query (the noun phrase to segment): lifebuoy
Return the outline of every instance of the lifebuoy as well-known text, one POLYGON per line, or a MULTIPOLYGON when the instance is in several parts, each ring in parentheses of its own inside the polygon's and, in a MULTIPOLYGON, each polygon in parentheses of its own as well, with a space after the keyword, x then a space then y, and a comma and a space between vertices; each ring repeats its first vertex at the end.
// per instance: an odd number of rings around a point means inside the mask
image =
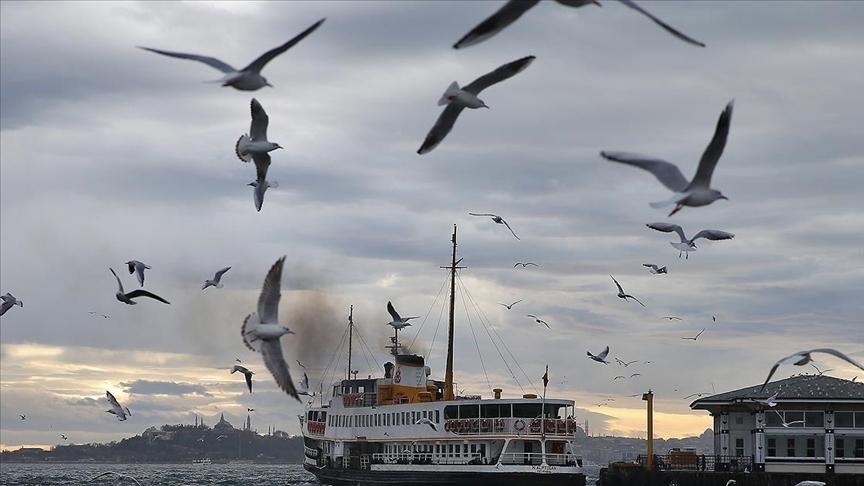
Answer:
POLYGON ((490 429, 490 420, 488 419, 483 419, 481 422, 481 430, 487 433, 490 429))
POLYGON ((477 432, 479 429, 479 421, 476 419, 472 419, 470 423, 471 431, 473 432, 477 432))
POLYGON ((521 432, 525 429, 525 423, 522 419, 517 419, 514 423, 513 425, 514 429, 521 432))
POLYGON ((538 419, 533 419, 530 424, 530 431, 536 433, 540 431, 540 423, 538 419))
POLYGON ((444 425, 445 431, 450 431, 451 429, 451 425, 450 421, 445 421, 445 427, 444 425))
POLYGON ((499 432, 503 430, 505 425, 503 420, 501 419, 496 419, 494 424, 495 430, 499 432))
POLYGON ((547 420, 549 419, 545 420, 546 424, 545 423, 547 433, 554 433, 555 431, 555 421, 553 420, 547 420))

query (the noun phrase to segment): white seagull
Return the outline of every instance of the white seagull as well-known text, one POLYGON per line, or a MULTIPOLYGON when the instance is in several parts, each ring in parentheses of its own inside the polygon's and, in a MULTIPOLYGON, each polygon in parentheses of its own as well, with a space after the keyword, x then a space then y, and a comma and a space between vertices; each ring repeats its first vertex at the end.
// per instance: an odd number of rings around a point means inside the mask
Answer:
POLYGON ((307 396, 312 397, 316 396, 316 392, 309 392, 308 377, 304 371, 303 377, 299 384, 298 394, 307 396))
POLYGON ((135 273, 140 286, 144 287, 144 269, 151 269, 152 267, 140 261, 136 260, 131 260, 124 263, 128 266, 129 275, 135 273))
POLYGON ((238 371, 244 374, 246 383, 250 393, 252 392, 252 376, 255 373, 251 371, 245 367, 240 365, 233 365, 233 366, 230 372, 233 374, 238 371))
POLYGON ((676 224, 660 222, 646 224, 647 227, 662 232, 677 232, 680 238, 680 242, 670 242, 670 245, 679 250, 679 259, 682 253, 687 254, 685 259, 689 259, 689 252, 698 250, 694 243, 696 239, 703 238, 715 241, 722 240, 726 240, 734 238, 734 234, 723 231, 711 229, 706 229, 699 232, 692 238, 688 240, 683 231, 682 227, 676 224))
POLYGON ((437 432, 437 428, 435 424, 428 418, 419 418, 415 423, 415 425, 426 425, 430 426, 433 430, 437 432))
POLYGON ((779 394, 779 390, 778 392, 776 392, 771 396, 767 398, 763 399, 754 399, 754 401, 770 407, 774 407, 777 405, 776 400, 779 394))
POLYGON ((114 475, 122 479, 129 479, 139 486, 141 486, 138 480, 132 476, 127 475, 119 473, 112 471, 105 471, 89 479, 89 483, 97 479, 107 475, 114 475))
POLYGON ((648 267, 649 267, 649 272, 652 274, 667 274, 667 266, 659 267, 655 264, 651 263, 643 263, 643 266, 648 267))
POLYGON ((172 57, 202 62, 224 73, 224 77, 218 80, 208 82, 221 83, 223 87, 230 86, 242 91, 254 91, 266 86, 272 86, 260 73, 267 63, 293 46, 313 32, 326 20, 322 19, 286 43, 263 54, 243 69, 238 70, 222 61, 215 58, 199 55, 167 51, 138 46, 141 49, 172 57))
POLYGON ((760 393, 763 391, 778 367, 782 364, 790 364, 802 366, 812 361, 811 353, 822 353, 829 354, 844 360, 864 371, 864 366, 846 355, 836 350, 829 348, 818 348, 807 351, 800 351, 784 358, 776 362, 772 367, 765 381, 759 391, 760 393))
POLYGON ((515 233, 506 221, 500 216, 495 214, 489 213, 473 213, 469 212, 469 215, 476 216, 486 216, 490 217, 495 223, 504 225, 510 230, 513 235, 517 240, 521 240, 515 233))
POLYGON ((107 413, 113 414, 117 417, 118 421, 125 421, 127 417, 132 415, 127 407, 122 407, 110 391, 106 391, 106 396, 112 408, 110 410, 106 410, 107 413))
POLYGON ((232 268, 229 266, 221 269, 216 272, 212 280, 210 279, 205 280, 202 290, 212 286, 218 289, 224 288, 224 284, 220 283, 222 276, 232 268))
POLYGON ((626 164, 641 168, 652 173, 662 184, 675 193, 673 197, 664 201, 649 203, 652 208, 661 208, 674 203, 676 207, 669 213, 670 217, 685 206, 697 207, 710 204, 718 199, 728 199, 721 192, 710 187, 711 177, 725 147, 729 131, 734 101, 728 103, 718 120, 714 136, 702 155, 696 172, 692 180, 688 182, 677 166, 664 160, 623 152, 601 152, 601 156, 609 160, 626 164))
POLYGON ((534 319, 536 323, 545 325, 547 328, 551 330, 551 328, 545 320, 540 319, 536 316, 531 314, 526 315, 526 316, 534 319))
POLYGON ((389 314, 391 315, 392 321, 387 324, 393 327, 394 329, 399 330, 411 325, 411 324, 407 322, 411 319, 417 318, 420 316, 401 317, 392 305, 393 304, 388 300, 387 309, 389 314))
MULTIPOLYGON (((284 148, 277 143, 268 141, 267 136, 267 130, 269 122, 269 117, 258 100, 254 98, 250 101, 251 121, 249 133, 241 135, 235 144, 235 153, 240 160, 247 163, 251 160, 255 154, 266 154, 271 151, 284 148)), ((255 161, 258 174, 258 179, 266 178, 266 172, 270 162, 269 155, 266 160, 266 164, 261 164, 257 158, 255 161)))
POLYGON ((686 340, 692 340, 696 341, 701 334, 704 333, 705 329, 704 327, 695 337, 681 337, 681 339, 686 340))
POLYGON ((591 359, 598 362, 603 363, 607 365, 609 364, 605 359, 609 352, 609 346, 607 345, 604 350, 596 355, 592 354, 591 351, 587 352, 587 356, 591 359))
POLYGON ((261 352, 265 365, 271 373, 279 387, 289 395, 300 401, 281 348, 280 338, 286 334, 295 334, 290 329, 278 324, 278 307, 281 296, 281 278, 285 255, 273 264, 264 281, 258 302, 257 317, 254 313, 247 316, 241 328, 241 333, 244 343, 250 349, 261 352))
POLYGON ((118 285, 118 290, 115 295, 118 301, 131 305, 136 305, 137 303, 132 299, 140 297, 148 297, 157 300, 166 304, 170 304, 171 303, 159 296, 143 289, 137 289, 125 294, 124 289, 121 281, 112 268, 109 268, 117 281, 118 285))
MULTIPOLYGON (((254 187, 253 194, 254 201, 257 212, 260 212, 263 205, 264 194, 268 188, 276 188, 280 186, 277 181, 257 180, 246 185, 254 187)), ((260 158, 266 157, 269 165, 269 154, 262 154, 255 157, 260 158)))
MULTIPOLYGON (((481 42, 495 35, 514 22, 522 15, 537 4, 540 0, 510 0, 495 13, 474 28, 454 45, 454 49, 470 46, 481 42)), ((639 6, 631 0, 618 0, 623 4, 635 10, 649 18, 658 25, 671 34, 684 41, 701 47, 705 47, 704 43, 689 37, 662 21, 639 6)), ((602 6, 598 0, 555 0, 560 4, 571 7, 580 7, 591 4, 598 6, 602 6)))
POLYGON ((794 486, 825 486, 826 484, 825 482, 812 480, 806 480, 798 483, 794 486))
POLYGON ((0 300, 2 300, 2 303, 0 303, 0 316, 4 315, 9 309, 15 305, 23 308, 23 302, 14 297, 12 294, 7 292, 5 295, 0 296, 0 300))
POLYGON ((505 307, 509 310, 511 310, 513 306, 521 302, 522 302, 523 299, 521 299, 509 304, 499 303, 499 305, 501 305, 505 307))
POLYGON ((476 96, 483 90, 511 77, 528 67, 536 56, 528 56, 503 65, 493 71, 482 76, 460 89, 458 82, 451 83, 439 101, 438 105, 447 105, 440 115, 417 152, 419 154, 424 154, 434 149, 446 136, 451 130, 462 110, 467 107, 475 109, 482 107, 490 108, 476 96))
POLYGON ((625 294, 622 287, 621 286, 616 279, 610 275, 610 277, 613 279, 618 289, 617 297, 624 299, 626 302, 627 298, 629 298, 633 299, 635 301, 644 307, 645 307, 643 303, 633 296, 629 294, 625 294))

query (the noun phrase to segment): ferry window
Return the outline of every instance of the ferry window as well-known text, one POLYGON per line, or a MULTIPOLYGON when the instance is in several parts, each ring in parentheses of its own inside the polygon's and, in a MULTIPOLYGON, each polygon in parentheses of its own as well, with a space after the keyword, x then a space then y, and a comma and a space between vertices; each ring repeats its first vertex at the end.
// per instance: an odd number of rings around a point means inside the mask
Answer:
POLYGON ((816 457, 815 450, 815 442, 816 442, 814 438, 808 438, 806 442, 806 451, 807 457, 816 457))
POLYGON ((424 419, 428 418, 427 413, 428 415, 428 412, 424 410, 422 413, 422 418, 424 418, 424 419))
POLYGON ((742 438, 736 438, 735 440, 736 456, 744 456, 744 439, 742 438))
POLYGON ((403 411, 401 414, 400 425, 404 425, 407 421, 406 414, 407 413, 403 411))
POLYGON ((409 423, 414 424, 417 420, 416 415, 416 411, 412 411, 411 414, 411 422, 409 423))
POLYGON ((787 452, 786 456, 789 457, 795 457, 795 439, 793 438, 787 438, 787 452))
POLYGON ((439 410, 435 410, 435 421, 436 423, 440 423, 440 412, 439 410))
POLYGON ((554 418, 558 418, 558 412, 563 406, 559 404, 548 404, 548 402, 545 406, 545 411, 546 417, 554 418))
POLYGON ((785 421, 790 424, 789 427, 804 427, 804 411, 788 411, 784 413, 785 421), (791 423, 795 421, 797 423, 791 423))
POLYGON ((854 422, 853 418, 854 416, 853 412, 835 412, 834 415, 835 428, 851 428, 854 426, 854 422))
POLYGON ((809 411, 805 413, 805 422, 804 427, 824 427, 824 413, 820 411, 809 411))
POLYGON ((855 423, 854 426, 856 428, 864 428, 864 412, 854 412, 854 419, 855 423))
POLYGON ((445 420, 456 419, 458 418, 458 407, 454 405, 448 405, 450 406, 445 406, 444 411, 444 416, 445 420))
POLYGON ((768 438, 767 441, 767 456, 770 457, 776 457, 776 447, 777 439, 775 438, 768 438))
POLYGON ((506 418, 511 416, 510 404, 491 404, 487 405, 481 405, 481 414, 483 418, 506 418))
POLYGON ((855 439, 855 445, 853 453, 854 458, 860 458, 864 457, 864 439, 855 439))
POLYGON ((479 418, 479 405, 459 405, 459 417, 464 419, 467 418, 469 419, 474 418, 479 418))
POLYGON ((845 458, 845 441, 843 437, 835 439, 835 458, 845 458))
POLYGON ((541 409, 541 405, 538 403, 513 403, 513 417, 532 418, 536 418, 540 416, 541 409))

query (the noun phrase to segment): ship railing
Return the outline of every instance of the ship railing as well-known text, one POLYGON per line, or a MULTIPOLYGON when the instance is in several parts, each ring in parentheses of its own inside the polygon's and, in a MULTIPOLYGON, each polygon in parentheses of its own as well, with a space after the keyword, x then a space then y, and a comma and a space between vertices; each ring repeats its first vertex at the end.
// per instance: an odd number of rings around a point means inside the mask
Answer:
MULTIPOLYGON (((685 454, 679 453, 671 453, 664 455, 654 455, 653 468, 663 470, 683 470, 706 471, 723 471, 742 472, 746 470, 752 471, 752 456, 728 456, 704 454, 698 455, 694 453, 685 454)), ((636 462, 647 468, 647 455, 638 455, 636 462)))
POLYGON ((577 423, 571 419, 545 419, 507 418, 474 418, 472 419, 447 419, 444 424, 445 431, 463 435, 481 435, 495 434, 518 435, 535 435, 544 434, 550 436, 572 436, 577 428, 577 423))
POLYGON ((341 396, 343 402, 343 406, 347 408, 358 407, 370 407, 377 404, 377 393, 373 393, 348 393, 341 396))
MULTIPOLYGON (((397 454, 377 453, 371 454, 371 464, 419 464, 452 465, 479 465, 485 463, 478 453, 473 457, 460 456, 456 457, 450 457, 443 455, 437 455, 427 452, 417 452, 415 453, 403 453, 397 454)), ((487 460, 485 464, 489 464, 487 460)))

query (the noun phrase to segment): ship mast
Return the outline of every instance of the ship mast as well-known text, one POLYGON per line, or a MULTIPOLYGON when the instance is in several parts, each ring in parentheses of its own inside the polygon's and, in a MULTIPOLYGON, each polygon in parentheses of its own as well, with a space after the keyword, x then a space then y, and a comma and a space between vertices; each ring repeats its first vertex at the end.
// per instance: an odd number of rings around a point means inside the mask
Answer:
POLYGON ((462 260, 456 261, 456 226, 454 223, 454 229, 451 240, 453 245, 451 263, 450 267, 440 267, 449 269, 451 273, 450 300, 449 319, 447 355, 445 379, 445 386, 443 400, 454 400, 453 379, 453 351, 454 329, 455 288, 455 282, 456 270, 463 267, 457 267, 457 264, 462 260))
POLYGON ((351 379, 352 363, 352 352, 353 330, 353 306, 351 304, 348 318, 349 324, 349 337, 348 360, 348 364, 347 379, 351 379))

